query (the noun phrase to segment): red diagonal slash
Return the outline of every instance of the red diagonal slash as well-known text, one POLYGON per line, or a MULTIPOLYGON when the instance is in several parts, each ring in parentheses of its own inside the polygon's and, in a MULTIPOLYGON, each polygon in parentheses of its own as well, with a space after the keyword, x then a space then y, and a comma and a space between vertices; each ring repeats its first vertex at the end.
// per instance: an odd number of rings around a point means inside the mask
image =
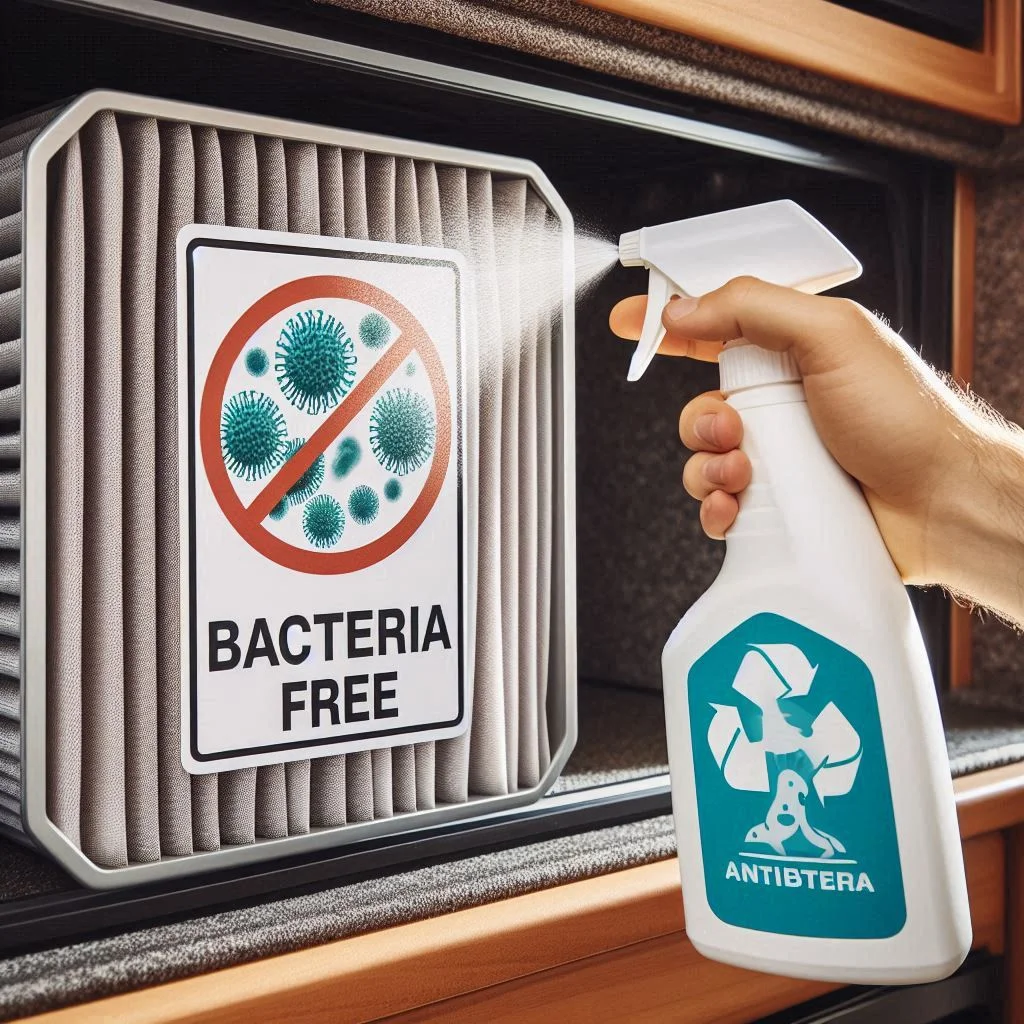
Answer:
POLYGON ((382 560, 406 542, 425 520, 440 493, 449 464, 452 440, 450 393, 440 355, 420 323, 405 306, 386 291, 356 279, 337 276, 313 276, 292 281, 268 293, 249 308, 230 329, 213 357, 202 395, 199 422, 201 456, 212 492, 229 522, 254 549, 280 565, 308 573, 337 574, 359 570, 382 560), (399 330, 399 336, 366 375, 287 463, 273 477, 249 506, 243 506, 231 481, 220 450, 220 417, 229 375, 244 346, 265 323, 291 305, 326 298, 351 299, 384 313, 399 330), (268 531, 263 523, 270 510, 371 399, 413 349, 419 353, 434 393, 437 429, 434 454, 424 486, 405 516, 381 537, 361 547, 339 552, 316 552, 294 546, 268 531))

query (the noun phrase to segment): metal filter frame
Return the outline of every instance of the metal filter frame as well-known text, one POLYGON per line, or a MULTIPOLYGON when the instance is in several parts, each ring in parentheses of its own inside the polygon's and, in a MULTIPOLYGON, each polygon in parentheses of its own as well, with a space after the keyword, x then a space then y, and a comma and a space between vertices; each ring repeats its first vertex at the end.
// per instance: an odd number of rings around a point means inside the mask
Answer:
POLYGON ((34 140, 25 157, 23 203, 21 572, 22 584, 20 669, 21 707, 22 818, 28 836, 86 886, 109 889, 259 862, 481 816, 534 803, 554 784, 574 747, 577 735, 576 690, 574 255, 572 214, 542 170, 531 161, 119 92, 96 89, 75 99, 34 140), (52 158, 96 113, 107 111, 218 128, 509 174, 528 180, 560 223, 563 276, 561 284, 561 336, 553 348, 554 479, 555 487, 552 571, 551 673, 548 678, 550 727, 559 738, 548 769, 536 786, 506 796, 470 798, 467 803, 398 814, 391 818, 338 826, 293 836, 112 869, 98 867, 56 827, 47 815, 47 339, 48 167, 52 158))

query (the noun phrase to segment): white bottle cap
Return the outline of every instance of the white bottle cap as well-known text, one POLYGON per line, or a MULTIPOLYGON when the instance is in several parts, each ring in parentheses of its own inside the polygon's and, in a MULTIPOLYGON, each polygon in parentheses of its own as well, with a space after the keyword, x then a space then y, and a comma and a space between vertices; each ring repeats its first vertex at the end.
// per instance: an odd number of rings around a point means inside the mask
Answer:
POLYGON ((801 381, 801 375, 793 357, 788 351, 779 352, 761 348, 741 338, 728 342, 719 357, 720 383, 722 391, 728 394, 747 388, 772 384, 801 381))

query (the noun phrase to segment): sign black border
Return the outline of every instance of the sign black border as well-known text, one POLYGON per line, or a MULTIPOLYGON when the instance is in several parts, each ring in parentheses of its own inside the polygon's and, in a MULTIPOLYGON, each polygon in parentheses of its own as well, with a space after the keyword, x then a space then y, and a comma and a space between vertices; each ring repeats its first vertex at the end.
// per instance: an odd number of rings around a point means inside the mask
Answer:
MULTIPOLYGON (((358 741, 388 737, 459 725, 465 717, 465 666, 463 540, 464 535, 463 466, 459 455, 463 447, 462 398, 462 368, 463 340, 461 267, 453 261, 333 248, 323 248, 227 239, 222 237, 194 237, 186 246, 188 430, 189 554, 189 655, 190 677, 188 714, 190 753, 195 761, 201 763, 288 750, 307 749, 328 745, 339 747, 358 741), (201 753, 198 748, 197 697, 198 658, 196 632, 197 611, 196 588, 196 505, 195 482, 196 458, 195 443, 196 391, 195 383, 194 252, 201 247, 282 253, 286 254, 447 267, 455 272, 456 306, 456 446, 450 454, 456 461, 458 626, 458 713, 453 720, 324 738, 235 749, 213 753, 201 753)), ((372 749, 387 748, 382 744, 372 749)), ((221 770, 234 770, 229 766, 221 770)))

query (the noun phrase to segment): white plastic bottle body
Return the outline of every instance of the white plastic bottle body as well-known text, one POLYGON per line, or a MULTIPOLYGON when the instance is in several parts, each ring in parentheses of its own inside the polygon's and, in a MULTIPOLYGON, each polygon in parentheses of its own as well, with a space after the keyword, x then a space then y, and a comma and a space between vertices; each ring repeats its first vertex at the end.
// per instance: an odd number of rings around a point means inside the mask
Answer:
POLYGON ((729 398, 744 418, 744 448, 753 465, 752 481, 727 540, 726 560, 716 582, 680 621, 663 651, 663 676, 673 800, 688 938, 711 958, 762 971, 846 983, 916 983, 945 977, 961 964, 971 943, 970 916, 953 792, 938 705, 925 648, 909 599, 859 488, 832 459, 814 430, 800 384, 786 383, 747 389, 729 398))

